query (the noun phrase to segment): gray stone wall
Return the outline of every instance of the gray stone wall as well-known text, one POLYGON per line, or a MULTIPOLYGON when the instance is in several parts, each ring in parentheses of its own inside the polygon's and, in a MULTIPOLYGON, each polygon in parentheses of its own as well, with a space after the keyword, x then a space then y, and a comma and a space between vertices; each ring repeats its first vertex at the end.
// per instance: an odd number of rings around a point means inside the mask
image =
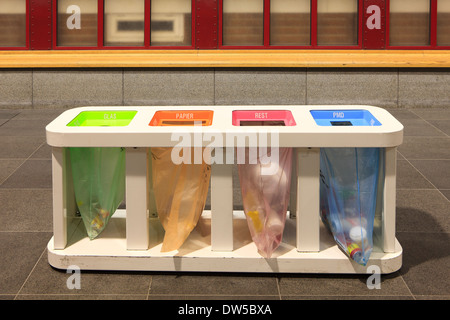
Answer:
POLYGON ((413 69, 345 68, 341 69, 269 68, 215 68, 178 68, 174 69, 0 69, 0 109, 14 108, 59 109, 93 105, 240 105, 339 104, 357 104, 372 105, 389 108, 442 107, 450 107, 450 69, 413 69))

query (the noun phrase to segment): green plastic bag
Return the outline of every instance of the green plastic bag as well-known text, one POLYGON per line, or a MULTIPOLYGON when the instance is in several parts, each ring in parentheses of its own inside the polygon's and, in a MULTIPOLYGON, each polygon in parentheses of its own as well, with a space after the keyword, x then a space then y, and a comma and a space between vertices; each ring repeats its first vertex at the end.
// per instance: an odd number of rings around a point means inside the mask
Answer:
POLYGON ((103 231, 111 217, 124 199, 125 189, 125 149, 119 148, 75 147, 69 149, 74 185, 75 199, 88 235, 91 240, 95 238, 103 231))

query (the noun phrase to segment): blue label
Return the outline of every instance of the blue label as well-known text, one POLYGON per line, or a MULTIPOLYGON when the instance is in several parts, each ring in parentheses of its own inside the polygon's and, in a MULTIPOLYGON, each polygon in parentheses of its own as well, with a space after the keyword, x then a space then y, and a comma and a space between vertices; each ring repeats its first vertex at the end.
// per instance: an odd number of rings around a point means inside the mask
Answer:
POLYGON ((341 120, 351 124, 345 124, 352 126, 380 126, 381 124, 369 111, 365 110, 311 110, 311 114, 318 125, 323 126, 337 126, 340 124, 336 124, 336 120, 341 120))

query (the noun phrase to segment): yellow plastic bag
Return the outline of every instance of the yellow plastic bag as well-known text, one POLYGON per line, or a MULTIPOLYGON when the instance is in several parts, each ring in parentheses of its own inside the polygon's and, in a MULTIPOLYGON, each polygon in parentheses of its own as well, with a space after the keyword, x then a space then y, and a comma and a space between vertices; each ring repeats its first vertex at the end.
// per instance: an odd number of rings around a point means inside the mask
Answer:
MULTIPOLYGON (((190 164, 174 164, 171 158, 172 148, 168 147, 161 147, 157 148, 151 148, 152 158, 152 166, 153 182, 157 212, 162 225, 165 231, 161 252, 165 252, 179 249, 197 224, 204 208, 208 191, 211 171, 211 166, 206 164, 204 161, 200 164, 194 164, 193 158, 190 164)), ((192 158, 194 154, 194 147, 191 151, 192 158)))

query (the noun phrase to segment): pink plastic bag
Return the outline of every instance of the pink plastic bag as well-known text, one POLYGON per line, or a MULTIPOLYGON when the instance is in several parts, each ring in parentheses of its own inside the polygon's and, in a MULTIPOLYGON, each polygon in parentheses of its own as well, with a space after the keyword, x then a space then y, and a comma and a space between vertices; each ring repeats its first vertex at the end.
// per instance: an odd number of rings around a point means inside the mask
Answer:
POLYGON ((246 150, 246 159, 245 164, 238 164, 239 175, 244 209, 252 238, 260 254, 266 258, 270 258, 272 254, 281 242, 286 219, 287 206, 289 202, 292 161, 292 148, 278 148, 279 157, 273 157, 276 159, 271 159, 274 151, 270 152, 265 156, 256 158, 256 164, 251 164, 248 147, 246 150), (270 158, 270 163, 265 164, 265 160, 270 158))

